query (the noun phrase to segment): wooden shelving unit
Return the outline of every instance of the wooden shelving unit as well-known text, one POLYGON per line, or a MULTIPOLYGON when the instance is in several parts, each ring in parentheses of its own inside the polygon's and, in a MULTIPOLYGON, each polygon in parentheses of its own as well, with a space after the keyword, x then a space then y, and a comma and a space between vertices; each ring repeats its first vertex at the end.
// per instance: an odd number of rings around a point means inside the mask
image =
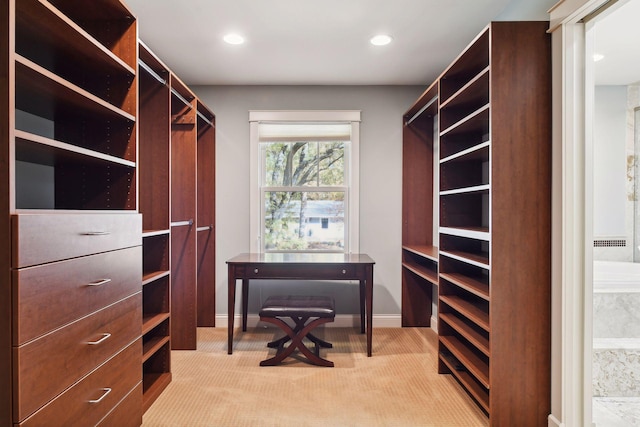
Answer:
POLYGON ((428 327, 431 323, 434 287, 438 286, 438 250, 434 241, 433 213, 434 209, 434 139, 437 127, 438 87, 436 83, 427 89, 403 117, 403 173, 402 278, 402 325, 428 327))
POLYGON ((488 415, 492 425, 546 426, 550 405, 550 45, 546 22, 499 22, 490 24, 429 87, 404 116, 403 151, 403 213, 402 300, 403 326, 429 326, 431 285, 438 290, 439 372, 453 375, 488 415), (432 189, 435 185, 438 212, 434 213, 432 189), (438 153, 436 165, 432 165, 434 153, 438 153), (431 238, 434 226, 438 237, 431 238))
POLYGON ((170 156, 169 101, 170 97, 169 70, 143 43, 139 43, 139 140, 140 162, 140 211, 143 216, 143 313, 142 322, 143 344, 142 369, 143 373, 143 410, 146 411, 171 381, 171 351, 170 332, 171 328, 170 283, 171 279, 170 250, 170 156))
POLYGON ((452 373, 489 416, 492 425, 546 425, 550 406, 550 48, 546 22, 506 23, 491 23, 440 77, 440 140, 439 343, 439 373, 452 373))
POLYGON ((0 139, 0 207, 5 219, 0 222, 0 269, 1 273, 0 309, 4 314, 0 323, 0 416, 1 425, 48 424, 53 420, 59 425, 107 425, 118 420, 127 420, 119 425, 138 426, 142 421, 142 378, 138 356, 142 350, 141 327, 136 320, 142 316, 142 272, 141 223, 137 202, 138 163, 137 142, 137 21, 124 4, 116 0, 100 0, 88 7, 78 0, 9 0, 0 7, 0 139), (109 388, 109 393, 96 395, 94 383, 109 388), (85 401, 99 399, 102 404, 87 407, 85 401))

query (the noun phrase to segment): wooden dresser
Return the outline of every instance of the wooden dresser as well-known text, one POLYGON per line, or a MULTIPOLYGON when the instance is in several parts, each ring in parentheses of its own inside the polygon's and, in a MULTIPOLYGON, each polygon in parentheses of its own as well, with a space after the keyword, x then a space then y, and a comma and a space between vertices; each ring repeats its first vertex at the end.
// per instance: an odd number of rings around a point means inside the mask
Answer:
POLYGON ((116 416, 119 411, 127 411, 126 423, 118 426, 141 425, 142 373, 140 367, 141 345, 141 216, 128 214, 25 214, 13 216, 14 254, 13 276, 14 298, 13 360, 15 365, 14 422, 22 426, 56 425, 96 425, 107 416, 116 416), (124 409, 131 406, 137 408, 134 412, 124 409))

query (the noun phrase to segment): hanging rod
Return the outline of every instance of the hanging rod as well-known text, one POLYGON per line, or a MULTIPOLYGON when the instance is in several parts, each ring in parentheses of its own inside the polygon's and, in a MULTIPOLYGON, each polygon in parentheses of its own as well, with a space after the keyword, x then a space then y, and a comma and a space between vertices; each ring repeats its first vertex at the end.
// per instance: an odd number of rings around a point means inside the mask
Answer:
POLYGON ((199 111, 196 111, 197 116, 201 118, 204 121, 211 126, 214 126, 212 121, 210 120, 199 111))
POLYGON ((410 124, 421 114, 438 100, 438 96, 436 95, 429 101, 417 112, 408 120, 405 122, 405 126, 410 124))
POLYGON ((173 88, 171 88, 171 93, 174 95, 188 107, 190 108, 194 108, 193 107, 189 101, 187 100, 181 95, 173 88))
POLYGON ((144 62, 142 60, 138 60, 139 66, 142 68, 160 83, 166 86, 168 82, 164 79, 158 74, 150 67, 144 62))

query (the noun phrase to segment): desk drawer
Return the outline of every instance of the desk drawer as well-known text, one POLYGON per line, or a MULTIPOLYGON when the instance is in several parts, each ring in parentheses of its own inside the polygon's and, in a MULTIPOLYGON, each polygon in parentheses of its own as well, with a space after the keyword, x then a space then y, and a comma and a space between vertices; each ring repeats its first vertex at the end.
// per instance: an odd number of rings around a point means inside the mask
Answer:
POLYGON ((14 345, 19 345, 35 338, 122 299, 141 291, 141 246, 26 268, 14 271, 14 282, 17 286, 17 297, 15 301, 15 311, 18 315, 18 322, 14 322, 14 345))
MULTIPOLYGON (((52 425, 54 419, 56 425, 65 426, 94 426, 104 417, 141 382, 141 340, 138 339, 111 359, 60 395, 19 425, 23 427, 47 427, 52 425)), ((138 410, 141 414, 141 405, 138 410)))
POLYGON ((244 278, 269 279, 303 279, 312 280, 316 279, 321 280, 345 280, 358 279, 358 272, 357 267, 353 265, 331 264, 282 264, 278 265, 260 264, 248 264, 244 273, 244 278))
POLYGON ((140 292, 121 301, 20 347, 14 348, 14 366, 18 375, 14 392, 14 414, 19 419, 23 419, 32 413, 98 366, 141 336, 141 323, 142 313, 140 292))
POLYGON ((142 220, 140 214, 59 214, 21 214, 12 216, 13 256, 12 264, 14 268, 19 268, 129 247, 141 245, 142 220))

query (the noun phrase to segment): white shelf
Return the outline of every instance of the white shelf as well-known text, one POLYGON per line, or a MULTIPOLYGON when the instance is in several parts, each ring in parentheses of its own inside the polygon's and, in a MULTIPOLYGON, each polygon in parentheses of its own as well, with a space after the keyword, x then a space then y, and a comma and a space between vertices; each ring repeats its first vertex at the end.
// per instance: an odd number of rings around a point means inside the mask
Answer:
POLYGON ((439 233, 454 236, 476 239, 479 240, 490 241, 490 232, 488 231, 477 229, 463 228, 443 227, 439 227, 439 233))
POLYGON ((455 189, 440 191, 440 196, 450 195, 455 194, 460 194, 480 192, 490 191, 490 184, 484 184, 475 186, 459 188, 455 189))

